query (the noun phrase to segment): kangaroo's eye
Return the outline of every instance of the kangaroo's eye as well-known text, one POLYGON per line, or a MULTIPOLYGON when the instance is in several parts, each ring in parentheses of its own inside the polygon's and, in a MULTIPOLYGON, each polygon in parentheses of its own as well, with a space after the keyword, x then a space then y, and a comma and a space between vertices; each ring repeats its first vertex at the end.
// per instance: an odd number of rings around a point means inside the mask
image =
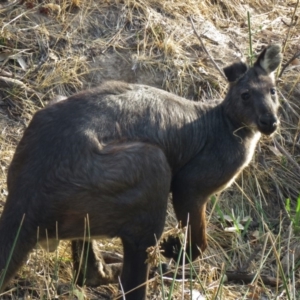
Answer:
POLYGON ((248 92, 243 92, 241 95, 242 99, 246 101, 247 100, 250 98, 250 93, 248 92))
POLYGON ((275 95, 276 93, 276 89, 275 88, 271 88, 270 91, 271 95, 275 95))

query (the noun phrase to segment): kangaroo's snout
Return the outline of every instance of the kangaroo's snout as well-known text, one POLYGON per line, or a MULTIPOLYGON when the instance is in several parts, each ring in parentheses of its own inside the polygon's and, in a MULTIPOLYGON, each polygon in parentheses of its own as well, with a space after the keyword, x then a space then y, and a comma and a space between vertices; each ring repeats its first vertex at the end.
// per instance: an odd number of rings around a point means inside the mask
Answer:
POLYGON ((277 128, 279 123, 278 119, 275 115, 269 114, 265 114, 260 116, 258 122, 259 130, 264 134, 269 135, 275 132, 277 128))

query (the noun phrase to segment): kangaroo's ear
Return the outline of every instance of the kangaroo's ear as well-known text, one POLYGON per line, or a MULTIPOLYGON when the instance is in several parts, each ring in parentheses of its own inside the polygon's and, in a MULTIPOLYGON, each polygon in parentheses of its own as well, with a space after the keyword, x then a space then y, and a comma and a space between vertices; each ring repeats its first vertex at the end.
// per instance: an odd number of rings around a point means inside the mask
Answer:
POLYGON ((266 73, 269 74, 275 71, 280 64, 282 60, 281 47, 279 44, 272 44, 274 45, 270 45, 263 50, 258 57, 254 65, 254 67, 260 67, 265 70, 266 73))
POLYGON ((244 74, 245 74, 248 68, 246 64, 242 62, 237 62, 223 69, 225 74, 227 78, 230 83, 234 82, 244 74))

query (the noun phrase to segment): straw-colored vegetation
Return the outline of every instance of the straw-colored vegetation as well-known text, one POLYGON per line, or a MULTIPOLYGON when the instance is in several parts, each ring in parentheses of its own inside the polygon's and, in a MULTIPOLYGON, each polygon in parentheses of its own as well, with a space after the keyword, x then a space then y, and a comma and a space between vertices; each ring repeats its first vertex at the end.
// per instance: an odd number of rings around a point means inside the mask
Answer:
MULTIPOLYGON (((207 50, 220 68, 239 58, 250 60, 249 32, 247 15, 250 11, 252 44, 254 55, 269 43, 277 42, 283 45, 284 62, 278 73, 278 87, 281 105, 281 129, 271 138, 265 138, 260 143, 252 163, 229 189, 221 195, 212 197, 207 212, 208 221, 209 248, 194 265, 198 277, 192 281, 193 296, 190 295, 190 282, 176 281, 171 299, 210 299, 300 299, 300 212, 296 213, 297 201, 300 190, 300 28, 298 1, 274 0, 97 0, 50 0, 44 1, 30 0, 0 2, 0 212, 3 207, 6 197, 6 173, 16 146, 34 112, 59 98, 96 85, 107 79, 115 79, 157 86, 195 101, 209 101, 223 96, 226 90, 226 82, 214 66, 194 33, 190 21, 190 17, 207 50), (234 274, 239 278, 244 277, 244 284, 232 281, 234 274)), ((1 299, 101 299, 107 299, 107 294, 117 291, 117 285, 92 289, 87 287, 81 288, 72 285, 73 277, 68 243, 64 242, 56 254, 49 254, 38 248, 32 252, 26 263, 1 299)), ((172 281, 158 276, 150 282, 149 299, 163 299, 162 290, 168 295, 172 281)), ((121 252, 120 242, 116 240, 99 241, 102 250, 121 252)), ((170 206, 166 232, 177 224, 170 206)))

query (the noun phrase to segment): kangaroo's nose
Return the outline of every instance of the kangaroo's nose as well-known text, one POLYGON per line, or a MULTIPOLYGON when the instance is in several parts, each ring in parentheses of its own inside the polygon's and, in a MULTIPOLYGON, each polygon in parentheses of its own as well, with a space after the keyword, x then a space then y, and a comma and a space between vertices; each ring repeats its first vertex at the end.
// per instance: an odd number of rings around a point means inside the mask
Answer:
POLYGON ((273 133, 277 128, 278 126, 278 118, 275 116, 270 114, 266 114, 259 117, 259 126, 262 132, 262 133, 269 134, 273 133))

